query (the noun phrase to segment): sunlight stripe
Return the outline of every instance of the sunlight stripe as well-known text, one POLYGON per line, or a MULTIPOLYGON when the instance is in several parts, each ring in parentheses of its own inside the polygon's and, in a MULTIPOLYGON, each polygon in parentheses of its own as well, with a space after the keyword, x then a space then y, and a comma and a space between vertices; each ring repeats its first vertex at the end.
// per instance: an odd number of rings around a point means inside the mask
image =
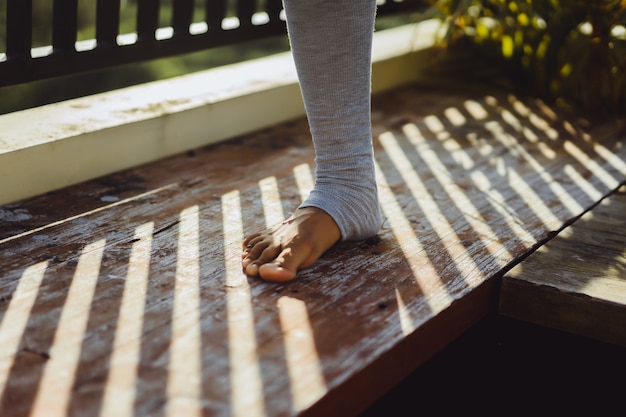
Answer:
POLYGON ((542 141, 538 142, 537 141, 537 146, 542 155, 548 159, 553 160, 557 157, 557 154, 554 149, 551 148, 546 142, 542 141))
MULTIPOLYGON (((484 242, 484 246, 492 256, 492 260, 500 267, 504 266, 511 258, 501 258, 502 249, 511 254, 500 241, 497 234, 472 201, 465 190, 461 189, 457 183, 457 179, 452 177, 449 170, 443 163, 436 152, 430 146, 426 149, 422 149, 423 158, 430 171, 457 207, 458 211, 462 213, 467 223, 484 242), (492 246, 490 242, 498 243, 492 246)), ((406 125, 404 129, 410 142, 417 146, 426 141, 416 125, 406 125)), ((450 138, 447 142, 456 144, 453 151, 457 155, 464 155, 463 160, 472 159, 454 138, 450 138)), ((469 252, 457 236, 458 243, 463 251, 462 255, 467 256, 469 252)), ((477 272, 479 272, 479 266, 472 260, 477 272)), ((478 284, 483 281, 477 281, 473 284, 478 284)), ((478 189, 477 184, 472 184, 478 189)), ((463 264, 458 267, 463 269, 463 264)), ((481 279, 483 274, 478 274, 481 279)), ((453 230, 456 236, 457 232, 453 230)))
MULTIPOLYGON (((512 135, 506 133, 500 128, 494 136, 501 143, 512 153, 521 157, 530 165, 550 189, 553 193, 570 212, 575 215, 582 213, 584 209, 544 167, 536 158, 532 156, 524 146, 512 135)), ((522 125, 510 112, 506 112, 514 121, 507 122, 513 127, 522 125)), ((487 130, 491 130, 489 126, 487 130)))
MULTIPOLYGON (((436 314, 452 302, 452 298, 447 292, 437 270, 424 252, 424 248, 414 231, 411 225, 397 201, 380 167, 376 163, 376 174, 379 191, 381 207, 387 221, 410 267, 416 282, 420 287, 433 315, 436 314)), ((415 325, 411 324, 410 333, 415 329, 415 325)))
MULTIPOLYGON (((433 197, 430 191, 423 183, 410 162, 398 144, 393 134, 387 132, 379 135, 379 140, 385 150, 397 169, 411 193, 415 201, 420 207, 422 213, 431 225, 433 231, 439 236, 439 240, 443 242, 449 242, 445 245, 450 259, 459 273, 462 271, 478 271, 478 267, 467 254, 467 250, 459 239, 456 232, 433 197)), ((466 277, 463 275, 462 280, 467 281, 466 277)), ((473 286, 473 282, 468 284, 473 286)))
POLYGON ((538 129, 544 133, 549 139, 554 140, 558 140, 559 136, 558 132, 549 125, 551 124, 533 112, 528 116, 528 120, 538 129))
POLYGON ((450 107, 444 110, 444 114, 451 124, 457 127, 466 124, 467 122, 466 118, 463 115, 456 107, 450 107))
POLYGON ((136 228, 134 237, 135 241, 132 245, 127 274, 116 327, 113 348, 100 416, 105 417, 132 417, 136 391, 137 375, 140 358, 141 340, 152 246, 153 223, 149 222, 141 225, 136 228))
POLYGON ((446 139, 450 137, 450 133, 448 132, 443 124, 439 118, 433 115, 425 116, 423 120, 426 126, 430 132, 434 134, 438 140, 446 139))
POLYGON ((513 128, 516 132, 520 132, 526 139, 532 143, 538 143, 539 138, 534 132, 525 125, 511 112, 502 108, 499 112, 501 119, 507 124, 513 128))
POLYGON ((178 248, 172 318, 172 329, 170 349, 170 360, 168 370, 166 416, 171 417, 183 416, 188 417, 202 416, 202 369, 201 346, 200 304, 199 237, 199 213, 198 206, 192 206, 182 211, 179 217, 178 248))
POLYGON ((306 306, 304 301, 290 297, 284 296, 278 299, 277 306, 284 340, 286 359, 290 381, 290 387, 293 400, 293 405, 296 411, 304 411, 325 394, 327 390, 321 367, 313 333, 306 306))
POLYGON ((294 175, 299 191, 302 202, 308 197, 310 193, 314 186, 314 181, 310 166, 307 164, 300 164, 293 168, 294 175))
POLYGON ((626 174, 626 163, 620 156, 615 154, 600 143, 593 143, 593 148, 596 153, 614 167, 618 171, 622 174, 626 174))
POLYGON ((91 305, 97 283, 106 241, 103 239, 88 245, 84 248, 79 259, 67 296, 50 351, 50 357, 45 366, 31 413, 31 417, 60 417, 66 415, 71 397, 75 379, 75 375, 80 359, 82 344, 88 322, 91 305))
POLYGON ((611 190, 615 188, 619 185, 619 182, 594 160, 591 158, 570 140, 566 140, 563 145, 564 149, 583 166, 590 171, 607 187, 611 190))
POLYGON ((399 291, 396 287, 395 292, 396 300, 398 308, 398 313, 401 330, 405 336, 410 334, 416 328, 411 319, 410 313, 399 291))
MULTIPOLYGON (((445 166, 441 162, 436 152, 431 149, 417 126, 412 124, 407 124, 402 128, 409 140, 420 152, 424 161, 429 168, 430 172, 437 180, 442 188, 450 198, 450 204, 454 204, 469 226, 485 241, 484 245, 498 264, 503 264, 507 261, 502 259, 500 252, 504 247, 500 244, 491 246, 488 242, 499 242, 497 236, 465 193, 456 183, 445 166), (418 147, 426 143, 429 147, 418 147)), ((440 237, 441 241, 451 241, 446 246, 448 252, 459 273, 463 272, 463 279, 469 286, 474 286, 480 283, 483 275, 479 266, 471 256, 466 244, 462 242, 457 232, 442 212, 442 207, 431 197, 431 191, 421 181, 413 169, 411 164, 396 144, 398 157, 404 159, 399 169, 418 204, 423 204, 423 200, 430 201, 430 207, 423 207, 424 214, 432 224, 434 230, 440 237), (476 274, 467 274, 468 270, 476 274), (419 184, 418 188, 411 184, 419 184)))
POLYGON ((17 354, 24 332, 27 326, 31 311, 36 299, 44 276, 48 265, 48 261, 44 261, 33 265, 25 269, 12 296, 7 309, 0 324, 0 398, 2 398, 16 354, 17 354))
MULTIPOLYGON (((560 137, 558 131, 552 127, 551 123, 549 122, 529 108, 514 95, 508 95, 508 103, 512 106, 516 113, 528 120, 529 123, 551 140, 556 140, 560 137)), ((514 117, 513 114, 499 106, 499 104, 495 98, 490 98, 492 99, 486 102, 495 108, 497 112, 501 114, 505 112, 514 117)), ((540 105, 546 115, 554 120, 557 116, 540 101, 540 105)), ((524 129, 528 129, 526 126, 524 129)))
POLYGON ((278 188, 277 180, 274 176, 270 176, 259 181, 259 185, 261 193, 261 200, 263 205, 263 209, 265 217, 266 227, 269 228, 275 227, 284 221, 284 215, 282 207, 281 200, 278 188))
POLYGON ((484 107, 478 102, 474 100, 467 100, 463 103, 465 108, 475 120, 483 120, 488 117, 488 113, 484 107))
POLYGON ((444 148, 451 156, 459 166, 466 170, 470 170, 476 166, 474 160, 456 140, 451 138, 442 143, 444 148))
POLYGON ((600 200, 604 196, 601 192, 588 181, 588 179, 584 178, 581 173, 576 170, 572 165, 568 164, 564 166, 563 171, 577 186, 589 196, 592 201, 596 201, 600 200))
MULTIPOLYGON (((510 179, 509 183, 518 195, 545 225, 549 228, 559 228, 562 222, 552 213, 551 209, 547 207, 542 199, 527 182, 529 178, 523 179, 514 168, 505 167, 505 173, 510 179)), ((492 121, 485 124, 485 128, 493 135, 494 139, 501 143, 515 158, 525 159, 529 163, 529 159, 525 157, 526 151, 518 144, 515 138, 505 132, 501 124, 496 121, 492 121)), ((552 182, 548 172, 544 173, 545 169, 538 164, 534 164, 535 171, 546 185, 549 185, 548 181, 552 182)), ((573 208, 575 213, 578 205, 574 200, 565 198, 573 208)), ((562 186, 552 185, 551 188, 557 188, 562 186)), ((568 195, 563 189, 563 196, 568 195)))
POLYGON ((541 197, 535 192, 533 187, 524 180, 516 171, 511 169, 508 172, 511 187, 513 188, 526 204, 529 209, 534 212, 538 219, 540 219, 549 230, 557 230, 561 227, 563 222, 556 217, 550 208, 546 205, 541 197))
POLYGON ((238 190, 223 195, 221 199, 224 233, 225 280, 227 309, 229 354, 230 364, 230 383, 231 417, 258 417, 265 416, 263 386, 257 348, 254 317, 250 289, 246 275, 242 272, 241 257, 243 233, 242 210, 238 190))
MULTIPOLYGON (((506 200, 495 187, 491 186, 490 181, 484 173, 480 171, 473 171, 470 175, 475 184, 481 184, 483 188, 489 190, 487 196, 488 199, 492 207, 499 213, 515 236, 516 236, 523 241, 528 241, 530 236, 529 231, 524 228, 524 223, 519 218, 515 216, 515 212, 506 200)), ((536 242, 533 238, 531 242, 532 243, 536 242)))
POLYGON ((518 98, 512 95, 508 97, 508 100, 515 112, 522 116, 522 117, 528 118, 532 112, 530 108, 526 106, 526 104, 517 99, 518 98))

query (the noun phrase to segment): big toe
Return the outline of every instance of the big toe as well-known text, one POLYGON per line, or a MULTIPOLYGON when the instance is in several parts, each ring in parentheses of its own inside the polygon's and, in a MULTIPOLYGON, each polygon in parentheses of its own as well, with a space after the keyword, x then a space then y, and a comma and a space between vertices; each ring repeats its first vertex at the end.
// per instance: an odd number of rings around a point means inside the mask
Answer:
POLYGON ((284 282, 292 280, 296 277, 298 271, 296 267, 290 267, 276 263, 267 263, 262 265, 258 269, 258 275, 263 279, 267 281, 276 282, 284 282))

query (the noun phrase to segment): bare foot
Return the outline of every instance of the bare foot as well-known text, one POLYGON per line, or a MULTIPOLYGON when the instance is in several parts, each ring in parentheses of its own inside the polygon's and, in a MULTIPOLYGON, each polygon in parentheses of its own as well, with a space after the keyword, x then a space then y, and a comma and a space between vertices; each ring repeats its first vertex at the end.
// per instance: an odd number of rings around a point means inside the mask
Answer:
POLYGON ((280 282, 292 280, 299 270, 309 267, 315 263, 323 253, 335 244, 340 239, 341 235, 338 227, 334 220, 323 210, 313 207, 299 208, 293 215, 276 228, 256 233, 246 238, 243 243, 242 265, 248 275, 253 276, 259 276, 266 281, 280 282))

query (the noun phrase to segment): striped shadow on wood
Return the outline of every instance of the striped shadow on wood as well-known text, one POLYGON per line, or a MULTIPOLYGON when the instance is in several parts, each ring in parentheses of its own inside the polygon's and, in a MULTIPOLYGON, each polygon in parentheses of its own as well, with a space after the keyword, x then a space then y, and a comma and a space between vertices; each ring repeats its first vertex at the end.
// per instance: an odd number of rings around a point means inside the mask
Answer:
POLYGON ((373 134, 382 208, 386 219, 379 236, 365 241, 338 244, 290 284, 276 285, 245 277, 240 266, 242 237, 281 220, 297 207, 312 186, 314 161, 306 120, 302 119, 0 208, 0 415, 91 416, 354 416, 496 307, 500 278, 509 268, 621 185, 626 177, 626 147, 621 145, 621 132, 611 124, 591 128, 539 101, 495 92, 489 94, 414 85, 375 96, 373 107, 373 134))

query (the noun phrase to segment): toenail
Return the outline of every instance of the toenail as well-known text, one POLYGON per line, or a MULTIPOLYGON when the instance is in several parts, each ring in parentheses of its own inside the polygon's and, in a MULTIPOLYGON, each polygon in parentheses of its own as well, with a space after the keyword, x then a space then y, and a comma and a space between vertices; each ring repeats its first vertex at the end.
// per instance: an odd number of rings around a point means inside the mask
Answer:
POLYGON ((247 244, 246 247, 247 248, 249 249, 253 247, 253 245, 251 244, 247 244))

